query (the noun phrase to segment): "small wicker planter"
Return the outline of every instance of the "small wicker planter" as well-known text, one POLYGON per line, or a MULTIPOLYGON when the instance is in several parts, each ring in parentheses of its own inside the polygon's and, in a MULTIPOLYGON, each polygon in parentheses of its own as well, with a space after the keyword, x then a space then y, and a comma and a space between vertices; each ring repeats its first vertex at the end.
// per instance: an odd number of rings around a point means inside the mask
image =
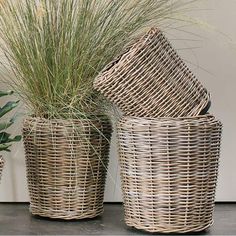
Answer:
POLYGON ((125 220, 127 225, 139 229, 151 232, 172 233, 181 233, 202 231, 213 224, 212 216, 214 207, 214 201, 218 170, 218 162, 220 150, 221 132, 222 124, 212 116, 200 116, 189 118, 176 118, 150 119, 125 117, 118 123, 118 131, 122 186, 124 198, 125 220))
POLYGON ((4 165, 4 160, 2 156, 0 156, 0 180, 1 182, 1 178, 4 165))
POLYGON ((103 201, 106 175, 108 163, 109 145, 109 141, 111 134, 111 125, 108 119, 103 117, 87 120, 50 120, 35 118, 29 118, 24 121, 23 133, 26 158, 28 185, 30 196, 30 209, 33 215, 67 220, 76 219, 92 218, 100 215, 103 211, 103 201), (98 130, 103 131, 103 136, 98 130))
POLYGON ((148 33, 134 43, 130 45, 121 56, 117 58, 105 68, 95 80, 94 84, 94 88, 102 93, 106 97, 117 105, 127 116, 150 117, 177 117, 194 116, 206 113, 210 105, 210 95, 189 69, 173 48, 168 40, 159 29, 151 29, 148 33))

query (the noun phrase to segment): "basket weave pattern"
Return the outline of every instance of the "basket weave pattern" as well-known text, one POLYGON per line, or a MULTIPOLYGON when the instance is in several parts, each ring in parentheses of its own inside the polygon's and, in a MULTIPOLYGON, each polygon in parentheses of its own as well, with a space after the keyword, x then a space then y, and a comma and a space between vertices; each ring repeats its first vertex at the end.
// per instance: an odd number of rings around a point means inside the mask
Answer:
POLYGON ((170 118, 150 119, 125 117, 118 123, 118 132, 122 186, 124 199, 125 215, 125 220, 127 225, 150 232, 175 233, 197 232, 208 228, 212 223, 212 217, 214 206, 214 201, 218 170, 218 162, 220 150, 221 134, 222 124, 212 116, 211 115, 188 118, 170 118))
POLYGON ((92 218, 103 213, 103 202, 105 182, 108 163, 109 145, 109 141, 111 134, 111 124, 106 118, 89 120, 54 120, 50 121, 45 119, 33 118, 27 118, 24 122, 23 133, 26 158, 28 184, 31 202, 30 209, 32 214, 46 217, 63 219, 67 220, 74 219, 92 218), (104 132, 102 136, 100 132, 104 132))
POLYGON ((127 48, 123 54, 111 63, 99 74, 94 83, 94 88, 102 93, 106 97, 113 102, 128 116, 151 117, 174 117, 195 116, 200 114, 210 103, 210 96, 206 90, 189 69, 173 48, 168 40, 159 29, 151 29, 148 33, 127 48))
POLYGON ((4 158, 3 160, 2 156, 0 156, 0 180, 1 182, 1 178, 4 165, 4 158))

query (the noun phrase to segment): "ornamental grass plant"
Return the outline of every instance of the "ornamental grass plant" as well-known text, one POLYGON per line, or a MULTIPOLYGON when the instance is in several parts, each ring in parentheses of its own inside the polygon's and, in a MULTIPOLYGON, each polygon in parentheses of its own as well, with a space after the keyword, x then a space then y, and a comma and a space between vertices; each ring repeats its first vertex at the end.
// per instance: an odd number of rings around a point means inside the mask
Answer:
POLYGON ((34 116, 49 119, 89 118, 91 116, 103 113, 105 109, 105 102, 93 88, 93 81, 103 67, 122 51, 124 46, 149 27, 156 26, 161 27, 174 18, 176 14, 187 9, 194 0, 77 0, 0 0, 0 28, 1 50, 4 56, 0 58, 1 63, 4 68, 5 79, 20 96, 34 116))

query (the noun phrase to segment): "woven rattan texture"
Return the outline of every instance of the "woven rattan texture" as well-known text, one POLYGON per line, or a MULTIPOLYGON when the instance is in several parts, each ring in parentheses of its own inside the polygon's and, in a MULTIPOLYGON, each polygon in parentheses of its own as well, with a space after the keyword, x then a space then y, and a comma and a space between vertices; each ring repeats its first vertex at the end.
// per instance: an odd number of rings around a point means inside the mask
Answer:
POLYGON ((173 48, 168 40, 159 29, 151 29, 148 33, 131 45, 125 52, 106 67, 98 76, 95 80, 94 85, 95 89, 99 91, 106 97, 113 102, 127 115, 142 117, 179 117, 199 115, 210 102, 210 96, 206 90, 189 69, 173 48))
POLYGON ((1 178, 4 165, 4 160, 2 156, 0 156, 0 180, 1 182, 1 178))
POLYGON ((59 120, 54 120, 50 121, 45 119, 29 118, 24 121, 23 133, 26 158, 28 184, 30 195, 30 209, 32 214, 41 216, 68 220, 73 219, 93 218, 99 215, 103 212, 103 203, 105 182, 108 163, 109 145, 109 141, 111 134, 111 125, 108 119, 104 118, 98 118, 91 120, 73 120, 69 121, 59 120))
POLYGON ((123 193, 124 197, 125 219, 127 225, 150 232, 175 233, 197 232, 205 229, 212 225, 212 217, 214 206, 214 202, 218 171, 218 163, 220 150, 221 134, 222 124, 211 116, 200 116, 198 117, 180 119, 176 118, 170 119, 165 118, 161 119, 152 119, 125 117, 118 123, 118 130, 120 161, 123 193))

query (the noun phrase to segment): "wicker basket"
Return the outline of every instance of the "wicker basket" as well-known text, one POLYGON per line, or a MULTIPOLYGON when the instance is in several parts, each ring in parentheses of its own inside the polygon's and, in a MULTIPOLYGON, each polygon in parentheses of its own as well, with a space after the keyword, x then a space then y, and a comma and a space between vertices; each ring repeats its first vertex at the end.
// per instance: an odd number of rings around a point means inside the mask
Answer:
POLYGON ((125 117, 118 123, 118 131, 122 186, 124 198, 125 216, 126 225, 151 232, 172 233, 181 233, 202 231, 213 224, 212 216, 214 207, 214 201, 218 170, 218 162, 220 150, 221 132, 222 124, 212 116, 203 116, 188 118, 174 118, 152 119, 125 117))
POLYGON ((150 117, 154 118, 161 117, 177 117, 194 116, 206 113, 210 106, 210 95, 185 64, 173 48, 168 40, 159 29, 151 29, 148 33, 134 43, 130 45, 121 56, 117 58, 102 71, 95 80, 94 84, 94 88, 102 93, 106 97, 117 105, 127 116, 150 117))
POLYGON ((38 118, 27 118, 24 122, 23 133, 26 158, 28 184, 31 202, 30 203, 30 209, 33 215, 67 220, 74 219, 92 218, 100 215, 103 211, 103 202, 105 182, 108 163, 109 145, 109 141, 111 134, 111 125, 108 119, 103 117, 87 120, 49 120, 38 118))
POLYGON ((4 160, 2 156, 0 156, 0 180, 1 182, 1 178, 4 165, 4 160))

